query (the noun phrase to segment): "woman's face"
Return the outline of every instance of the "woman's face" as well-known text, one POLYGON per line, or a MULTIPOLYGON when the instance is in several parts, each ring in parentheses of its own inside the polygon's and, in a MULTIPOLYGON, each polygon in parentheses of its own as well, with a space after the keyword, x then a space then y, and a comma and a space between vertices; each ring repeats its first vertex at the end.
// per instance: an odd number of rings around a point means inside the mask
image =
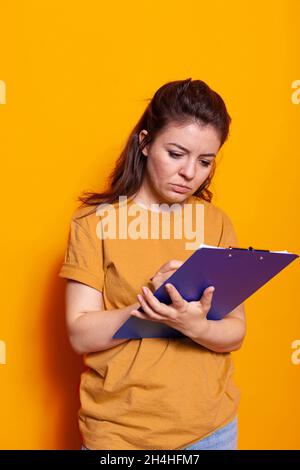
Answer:
MULTIPOLYGON (((143 149, 143 153, 147 158, 145 173, 143 182, 141 187, 139 193, 145 203, 182 203, 200 187, 203 182, 207 179, 212 169, 212 164, 220 146, 220 140, 216 131, 212 126, 208 125, 201 127, 196 123, 181 125, 173 122, 160 133, 153 142, 143 149), (181 185, 187 187, 184 189, 175 185, 181 185)), ((148 131, 142 130, 139 135, 140 144, 148 131)))

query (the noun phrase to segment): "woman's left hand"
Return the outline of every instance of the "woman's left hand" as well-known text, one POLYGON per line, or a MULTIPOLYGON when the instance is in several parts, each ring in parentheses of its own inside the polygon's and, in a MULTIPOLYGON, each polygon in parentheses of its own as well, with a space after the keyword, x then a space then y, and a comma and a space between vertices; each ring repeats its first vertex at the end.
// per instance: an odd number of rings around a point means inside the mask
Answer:
POLYGON ((210 286, 205 289, 201 298, 197 301, 185 301, 173 284, 167 283, 165 286, 172 302, 169 306, 159 301, 148 288, 142 287, 144 295, 137 295, 140 304, 144 311, 143 313, 133 309, 130 314, 142 319, 163 323, 173 328, 178 330, 187 336, 197 329, 198 331, 207 327, 207 315, 211 307, 214 286, 210 286))

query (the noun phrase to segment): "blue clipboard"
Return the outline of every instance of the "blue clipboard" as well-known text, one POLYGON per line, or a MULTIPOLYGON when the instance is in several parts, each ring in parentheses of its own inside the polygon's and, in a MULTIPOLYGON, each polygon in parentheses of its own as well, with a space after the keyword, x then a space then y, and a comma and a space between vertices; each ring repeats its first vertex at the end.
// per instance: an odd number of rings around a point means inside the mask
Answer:
MULTIPOLYGON (((208 320, 219 320, 239 305, 299 256, 287 251, 278 251, 262 250, 251 248, 239 248, 235 247, 223 248, 201 244, 199 248, 157 289, 152 293, 159 301, 169 305, 171 300, 164 286, 167 282, 173 284, 185 300, 190 301, 199 300, 207 287, 214 286, 213 300, 207 316, 208 320)), ((181 332, 162 323, 142 319, 131 316, 118 330, 112 338, 171 338, 186 337, 181 332)), ((141 305, 138 310, 143 312, 141 305)))

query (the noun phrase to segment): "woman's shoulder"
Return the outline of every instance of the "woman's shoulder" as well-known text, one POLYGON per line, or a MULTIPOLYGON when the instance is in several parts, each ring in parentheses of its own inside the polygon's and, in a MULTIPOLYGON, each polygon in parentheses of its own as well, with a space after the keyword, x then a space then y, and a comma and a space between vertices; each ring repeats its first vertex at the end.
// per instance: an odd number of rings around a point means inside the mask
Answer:
POLYGON ((196 203, 202 203, 204 206, 204 216, 205 224, 207 228, 207 232, 210 233, 213 239, 216 235, 219 237, 219 241, 215 243, 219 246, 238 246, 238 241, 236 233, 234 224, 231 217, 228 212, 218 205, 209 201, 204 200, 196 198, 196 203))
POLYGON ((95 206, 89 205, 81 205, 74 210, 71 217, 71 224, 78 228, 79 232, 77 233, 85 233, 91 239, 98 239, 97 233, 98 235, 99 225, 101 219, 97 213, 98 207, 96 204, 95 206))
POLYGON ((227 217, 228 217, 228 215, 225 210, 211 201, 206 200, 200 196, 196 196, 192 195, 192 201, 196 204, 201 204, 204 206, 205 214, 209 216, 210 217, 222 220, 227 217))
POLYGON ((72 219, 73 220, 80 223, 80 222, 83 218, 85 222, 88 218, 90 220, 96 217, 97 206, 86 205, 82 205, 74 209, 74 210, 71 217, 72 219))
POLYGON ((79 226, 93 238, 99 238, 99 234, 102 234, 102 219, 107 217, 110 210, 115 212, 113 220, 117 220, 117 212, 119 208, 119 202, 105 202, 94 205, 90 205, 84 204, 78 207, 73 211, 72 218, 72 222, 79 226))

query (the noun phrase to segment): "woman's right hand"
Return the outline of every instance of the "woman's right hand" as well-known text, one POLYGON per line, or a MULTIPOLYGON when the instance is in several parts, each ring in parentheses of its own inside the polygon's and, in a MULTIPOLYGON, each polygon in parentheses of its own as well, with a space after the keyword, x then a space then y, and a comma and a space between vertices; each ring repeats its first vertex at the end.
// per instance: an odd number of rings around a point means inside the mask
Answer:
POLYGON ((151 279, 151 281, 156 291, 172 274, 185 262, 179 260, 173 259, 162 265, 151 279))

